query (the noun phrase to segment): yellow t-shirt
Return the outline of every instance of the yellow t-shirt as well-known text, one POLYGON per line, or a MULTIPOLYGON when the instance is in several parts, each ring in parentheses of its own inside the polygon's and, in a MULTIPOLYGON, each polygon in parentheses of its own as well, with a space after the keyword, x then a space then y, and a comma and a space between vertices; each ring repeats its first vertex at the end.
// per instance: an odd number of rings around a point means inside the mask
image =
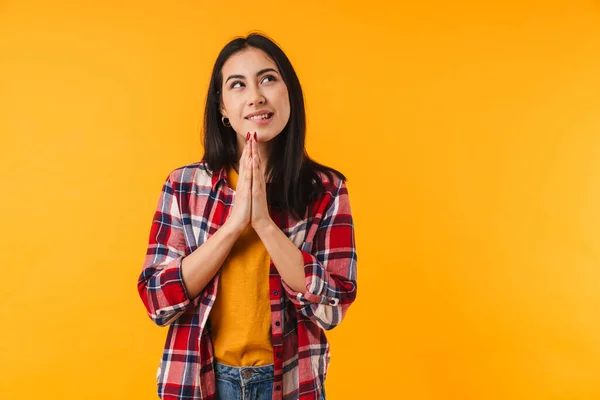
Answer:
MULTIPOLYGON (((250 224, 235 243, 222 266, 217 296, 209 317, 212 325, 211 335, 215 358, 218 362, 233 366, 253 366, 273 364, 273 349, 271 341, 271 316, 269 290, 269 269, 270 257, 263 244, 250 224)), ((235 190, 239 176, 234 169, 230 168, 227 173, 229 186, 235 190)))

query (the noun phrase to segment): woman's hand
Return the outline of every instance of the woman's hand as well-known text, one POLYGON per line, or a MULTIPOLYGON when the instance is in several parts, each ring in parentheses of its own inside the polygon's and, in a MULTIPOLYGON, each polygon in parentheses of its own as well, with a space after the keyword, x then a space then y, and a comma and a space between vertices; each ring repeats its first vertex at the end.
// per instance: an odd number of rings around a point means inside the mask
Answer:
POLYGON ((232 226, 237 231, 241 232, 250 224, 251 220, 252 192, 252 179, 253 177, 252 162, 251 136, 249 132, 246 137, 246 143, 239 161, 238 166, 239 172, 235 198, 232 210, 226 222, 232 226))
POLYGON ((256 231, 272 222, 269 212, 267 202, 265 177, 264 174, 264 170, 258 148, 256 133, 250 139, 251 143, 252 165, 252 190, 251 195, 252 199, 251 216, 251 224, 255 231, 256 231))

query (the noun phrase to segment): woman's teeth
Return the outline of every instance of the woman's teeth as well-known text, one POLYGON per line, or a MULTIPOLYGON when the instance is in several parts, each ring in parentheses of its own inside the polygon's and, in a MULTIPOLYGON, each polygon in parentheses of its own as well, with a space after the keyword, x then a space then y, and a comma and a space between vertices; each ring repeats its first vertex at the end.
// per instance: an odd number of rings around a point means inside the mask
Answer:
POLYGON ((252 120, 267 119, 270 117, 270 114, 264 114, 262 115, 249 117, 248 119, 252 120))

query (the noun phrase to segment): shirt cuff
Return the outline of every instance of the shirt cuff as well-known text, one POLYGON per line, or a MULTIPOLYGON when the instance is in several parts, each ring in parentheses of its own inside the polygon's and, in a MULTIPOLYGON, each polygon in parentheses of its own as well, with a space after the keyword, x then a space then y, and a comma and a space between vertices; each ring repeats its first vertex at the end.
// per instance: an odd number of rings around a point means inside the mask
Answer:
POLYGON ((311 304, 321 304, 333 306, 338 306, 339 299, 326 296, 328 281, 328 274, 322 265, 314 255, 303 250, 299 249, 302 254, 304 263, 305 283, 307 289, 303 294, 294 290, 282 280, 282 285, 290 301, 298 308, 311 304), (321 291, 316 289, 321 287, 321 291))

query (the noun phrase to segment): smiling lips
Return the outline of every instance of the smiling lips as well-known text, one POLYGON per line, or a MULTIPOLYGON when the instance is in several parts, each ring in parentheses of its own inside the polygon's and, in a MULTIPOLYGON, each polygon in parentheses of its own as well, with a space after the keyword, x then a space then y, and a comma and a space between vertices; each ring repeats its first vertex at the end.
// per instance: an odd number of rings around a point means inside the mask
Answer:
POLYGON ((269 111, 264 111, 266 112, 259 112, 251 114, 247 116, 246 115, 246 119, 255 120, 262 119, 266 119, 270 118, 273 114, 273 113, 269 111))
POLYGON ((245 118, 256 123, 261 124, 265 124, 271 121, 274 114, 275 113, 269 112, 263 112, 265 113, 252 115, 245 118))

